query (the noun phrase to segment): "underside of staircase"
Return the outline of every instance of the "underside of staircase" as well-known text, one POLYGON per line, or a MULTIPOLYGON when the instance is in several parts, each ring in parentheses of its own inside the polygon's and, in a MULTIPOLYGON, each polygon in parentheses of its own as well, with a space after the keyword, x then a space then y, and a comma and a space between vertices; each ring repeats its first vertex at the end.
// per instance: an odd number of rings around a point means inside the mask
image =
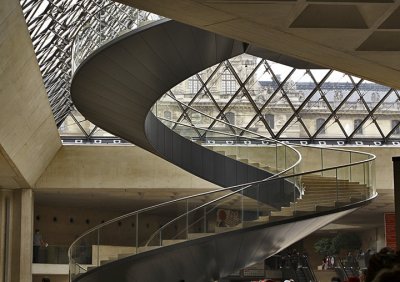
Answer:
MULTIPOLYGON (((151 107, 164 93, 185 79, 217 63, 253 49, 251 45, 169 20, 162 20, 141 27, 112 40, 93 52, 78 68, 74 74, 71 89, 74 104, 83 115, 98 126, 159 156, 196 175, 223 187, 243 184, 272 177, 277 171, 266 162, 259 163, 228 152, 213 150, 186 139, 171 131, 150 112, 151 107)), ((157 243, 152 242, 128 250, 122 248, 112 256, 91 268, 85 273, 73 277, 73 281, 124 281, 128 282, 183 281, 215 281, 249 265, 256 263, 282 250, 316 230, 366 204, 372 198, 364 196, 369 188, 364 184, 325 176, 321 172, 302 176, 298 186, 284 178, 258 183, 257 196, 253 190, 243 190, 241 194, 232 195, 219 205, 220 209, 234 209, 245 206, 249 212, 241 222, 234 226, 217 226, 197 232, 188 232, 185 238, 164 238, 157 243)), ((228 195, 235 189, 222 191, 218 196, 228 195)))

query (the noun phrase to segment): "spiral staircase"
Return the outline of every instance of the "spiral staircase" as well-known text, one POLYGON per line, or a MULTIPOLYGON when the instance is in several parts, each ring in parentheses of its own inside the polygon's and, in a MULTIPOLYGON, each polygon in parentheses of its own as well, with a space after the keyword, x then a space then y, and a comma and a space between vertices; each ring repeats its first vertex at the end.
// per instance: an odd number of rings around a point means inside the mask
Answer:
POLYGON ((71 92, 75 105, 84 116, 98 126, 200 177, 225 188, 163 203, 124 215, 89 230, 72 244, 69 251, 71 281, 215 281, 247 266, 271 256, 318 229, 366 204, 376 196, 374 189, 373 164, 374 156, 360 152, 289 145, 255 134, 251 137, 239 137, 247 141, 261 141, 267 146, 258 146, 255 150, 263 150, 263 161, 256 157, 259 153, 252 154, 253 147, 249 146, 240 152, 231 146, 211 146, 187 139, 171 130, 151 110, 161 96, 174 86, 189 77, 217 63, 246 52, 255 55, 266 54, 262 50, 245 43, 167 19, 139 21, 139 11, 134 10, 135 20, 128 22, 134 27, 108 25, 105 19, 108 9, 115 9, 112 4, 84 25, 77 35, 73 52, 73 76, 71 92), (164 221, 151 232, 142 223, 144 218, 165 214, 164 221), (126 223, 132 225, 132 231, 122 234, 115 234, 115 224, 126 223), (305 166, 302 157, 302 150, 307 150, 307 159, 313 154, 322 161, 305 166), (326 165, 333 156, 337 156, 335 165, 326 165), (218 222, 218 215, 222 210, 224 215, 218 222), (82 259, 88 256, 89 249, 91 261, 82 259))

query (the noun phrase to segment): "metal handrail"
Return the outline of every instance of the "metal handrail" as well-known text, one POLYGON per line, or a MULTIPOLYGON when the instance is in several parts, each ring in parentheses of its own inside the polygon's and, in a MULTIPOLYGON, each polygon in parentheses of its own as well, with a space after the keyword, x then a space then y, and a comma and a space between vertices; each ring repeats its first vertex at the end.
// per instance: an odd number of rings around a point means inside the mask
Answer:
MULTIPOLYGON (((174 100, 176 102, 187 108, 200 114, 206 117, 214 120, 225 125, 228 125, 234 128, 242 131, 248 133, 270 140, 277 142, 283 145, 287 145, 286 144, 294 146, 312 148, 317 148, 321 149, 322 148, 314 145, 306 145, 294 143, 287 142, 283 142, 264 136, 261 134, 237 126, 229 123, 223 120, 218 120, 214 117, 207 114, 193 107, 178 100, 167 92, 167 96, 174 100)), ((338 148, 325 147, 322 149, 327 150, 356 153, 358 154, 369 155, 375 159, 375 155, 366 152, 362 152, 354 150, 350 150, 346 149, 346 150, 338 148)), ((174 123, 178 123, 178 122, 160 117, 156 118, 164 120, 174 123)), ((210 129, 206 128, 196 127, 192 127, 207 131, 213 131, 210 129)), ((240 136, 238 137, 250 139, 252 138, 240 136)), ((190 125, 181 124, 180 125, 188 126, 190 125)), ((227 134, 222 132, 216 132, 218 133, 227 134)), ((261 139, 253 139, 258 141, 261 139)))
MULTIPOLYGON (((286 178, 291 177, 300 176, 304 174, 309 174, 327 171, 329 170, 342 168, 356 165, 368 162, 376 159, 376 156, 370 153, 353 150, 348 150, 337 148, 323 148, 315 146, 310 145, 306 145, 287 143, 293 146, 296 146, 316 149, 329 150, 363 155, 367 155, 368 157, 367 159, 359 161, 341 165, 324 168, 323 169, 313 170, 306 171, 293 174, 282 177, 282 178, 286 178)), ((183 124, 183 123, 159 117, 159 119, 178 124, 186 127, 195 128, 216 133, 225 134, 231 136, 237 136, 230 133, 223 132, 215 130, 209 129, 205 129, 200 127, 196 127, 192 125, 183 124)), ((262 141, 262 139, 258 139, 254 138, 254 140, 262 141)), ((241 138, 251 139, 252 138, 246 137, 241 138)), ((280 176, 283 173, 279 173, 280 176)), ((237 126, 232 126, 235 127, 237 126)))

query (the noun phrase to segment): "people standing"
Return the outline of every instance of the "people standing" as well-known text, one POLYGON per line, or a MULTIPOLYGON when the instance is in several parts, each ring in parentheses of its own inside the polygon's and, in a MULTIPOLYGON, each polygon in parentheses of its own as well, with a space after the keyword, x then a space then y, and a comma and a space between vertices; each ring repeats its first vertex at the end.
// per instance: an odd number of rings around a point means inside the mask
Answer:
POLYGON ((33 263, 38 263, 39 261, 39 253, 40 247, 45 245, 45 242, 44 242, 41 234, 39 229, 36 229, 35 232, 33 239, 33 263))

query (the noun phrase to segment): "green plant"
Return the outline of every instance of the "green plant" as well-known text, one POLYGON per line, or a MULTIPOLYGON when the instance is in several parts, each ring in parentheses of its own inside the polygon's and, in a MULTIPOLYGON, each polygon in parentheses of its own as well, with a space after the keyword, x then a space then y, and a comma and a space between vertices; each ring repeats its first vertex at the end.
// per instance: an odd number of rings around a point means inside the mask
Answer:
POLYGON ((331 255, 335 254, 335 250, 334 250, 332 242, 332 238, 321 238, 314 244, 314 248, 317 253, 322 255, 325 256, 331 255))
POLYGON ((353 233, 338 233, 335 237, 331 238, 322 238, 317 241, 314 245, 315 251, 320 254, 325 256, 329 256, 337 254, 342 250, 348 251, 352 251, 357 250, 361 248, 361 239, 357 234, 353 233))
POLYGON ((350 251, 359 250, 361 247, 361 243, 362 245, 361 239, 358 234, 354 233, 340 233, 332 239, 332 243, 333 247, 336 251, 336 253, 340 253, 340 250, 350 251))

